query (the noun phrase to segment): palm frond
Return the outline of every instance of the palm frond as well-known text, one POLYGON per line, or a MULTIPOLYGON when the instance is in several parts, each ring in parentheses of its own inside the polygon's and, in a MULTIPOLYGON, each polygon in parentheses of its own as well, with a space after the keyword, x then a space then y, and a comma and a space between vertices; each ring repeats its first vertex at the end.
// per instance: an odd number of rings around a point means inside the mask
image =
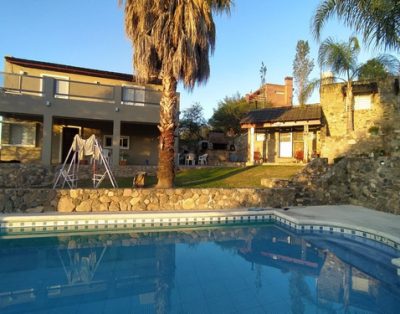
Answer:
POLYGON ((232 4, 232 0, 129 0, 125 0, 125 26, 127 35, 132 41, 134 52, 133 62, 136 74, 140 80, 145 81, 157 76, 170 75, 176 79, 182 81, 186 88, 192 89, 196 82, 200 84, 207 81, 210 73, 209 56, 215 49, 216 30, 213 18, 214 13, 228 12, 232 4))
POLYGON ((322 29, 327 21, 335 17, 356 32, 362 34, 364 42, 369 46, 381 46, 387 49, 400 49, 400 0, 324 0, 317 8, 312 20, 312 24, 311 28, 315 38, 319 39, 322 29))
POLYGON ((360 66, 357 70, 357 75, 360 80, 368 80, 385 79, 389 75, 399 75, 400 71, 400 61, 395 57, 391 55, 387 54, 383 54, 369 60, 365 63, 360 66))
POLYGON ((315 89, 320 88, 322 81, 321 79, 313 79, 308 83, 303 91, 303 96, 306 100, 307 99, 312 95, 315 90, 315 89))
POLYGON ((334 38, 330 37, 321 43, 318 54, 318 60, 320 67, 324 70, 329 69, 333 71, 336 75, 345 75, 349 79, 353 76, 355 71, 357 68, 357 59, 360 49, 357 38, 351 37, 348 42, 337 42, 334 38))
POLYGON ((315 39, 318 40, 320 39, 321 32, 325 24, 332 16, 336 14, 335 9, 337 0, 326 0, 318 6, 317 10, 312 19, 311 25, 312 35, 313 33, 315 39))

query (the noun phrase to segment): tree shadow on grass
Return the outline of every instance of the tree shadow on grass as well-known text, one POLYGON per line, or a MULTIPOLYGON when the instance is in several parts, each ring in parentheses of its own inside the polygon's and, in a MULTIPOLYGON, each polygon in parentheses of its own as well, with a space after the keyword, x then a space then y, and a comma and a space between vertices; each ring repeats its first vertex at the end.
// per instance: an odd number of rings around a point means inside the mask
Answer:
MULTIPOLYGON (((203 174, 208 176, 197 179, 194 175, 193 179, 186 178, 183 180, 179 178, 176 179, 176 187, 197 187, 201 185, 204 185, 223 180, 239 174, 250 170, 257 166, 249 166, 251 167, 239 168, 235 169, 235 170, 219 174, 217 173, 228 168, 216 168, 212 170, 206 169, 209 170, 203 174)), ((201 168, 198 175, 201 175, 201 168)))

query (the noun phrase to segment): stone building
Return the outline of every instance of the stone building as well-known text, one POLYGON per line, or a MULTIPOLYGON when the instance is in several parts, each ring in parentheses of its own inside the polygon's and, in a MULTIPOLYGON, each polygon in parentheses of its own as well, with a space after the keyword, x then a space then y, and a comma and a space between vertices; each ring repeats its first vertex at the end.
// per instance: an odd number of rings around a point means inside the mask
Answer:
POLYGON ((346 86, 342 83, 331 83, 322 85, 320 91, 320 104, 297 107, 288 106, 267 108, 250 111, 241 121, 241 128, 247 131, 248 137, 247 152, 247 161, 251 164, 259 162, 285 162, 308 161, 314 157, 326 157, 331 163, 336 158, 345 156, 380 155, 400 156, 400 109, 399 78, 391 77, 384 80, 374 81, 354 82, 353 88, 354 100, 354 131, 348 132, 347 127, 347 118, 349 113, 345 108, 346 86))
POLYGON ((321 156, 328 158, 330 162, 335 158, 343 156, 360 155, 389 155, 400 156, 400 109, 399 78, 390 77, 384 80, 364 82, 355 82, 353 87, 354 101, 354 131, 347 132, 347 112, 345 106, 345 100, 346 90, 344 84, 322 84, 320 92, 320 101, 324 116, 324 127, 321 133, 321 156))

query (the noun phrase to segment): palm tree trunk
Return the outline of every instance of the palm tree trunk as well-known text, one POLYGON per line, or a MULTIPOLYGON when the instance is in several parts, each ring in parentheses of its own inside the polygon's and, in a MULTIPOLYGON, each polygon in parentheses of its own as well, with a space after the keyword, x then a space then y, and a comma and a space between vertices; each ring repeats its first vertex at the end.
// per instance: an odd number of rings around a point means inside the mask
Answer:
POLYGON ((174 137, 177 124, 176 126, 177 98, 177 80, 170 75, 164 75, 162 81, 162 97, 160 103, 160 123, 158 127, 160 132, 159 145, 159 151, 158 170, 157 175, 158 179, 157 188, 172 188, 174 184, 175 172, 175 166, 174 157, 175 153, 174 144, 174 137))
POLYGON ((347 86, 346 97, 346 101, 347 121, 347 133, 354 131, 354 100, 352 86, 352 82, 350 81, 348 81, 347 86))

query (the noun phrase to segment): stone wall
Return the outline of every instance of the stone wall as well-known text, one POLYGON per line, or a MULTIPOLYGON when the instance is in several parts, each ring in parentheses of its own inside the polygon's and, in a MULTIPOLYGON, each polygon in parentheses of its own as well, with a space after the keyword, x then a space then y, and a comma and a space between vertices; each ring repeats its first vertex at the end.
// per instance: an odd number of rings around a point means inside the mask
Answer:
POLYGON ((255 207, 283 207, 297 205, 295 197, 296 193, 292 188, 252 189, 236 189, 234 194, 231 189, 218 189, 213 189, 86 189, 64 190, 36 189, 0 189, 0 212, 6 213, 13 212, 40 212, 47 211, 70 212, 125 211, 190 210, 202 210, 231 209, 255 207))
POLYGON ((0 212, 31 212, 54 211, 66 212, 79 211, 139 211, 162 210, 201 210, 230 209, 256 207, 280 207, 306 205, 337 204, 354 204, 400 215, 400 157, 384 157, 356 157, 344 158, 330 166, 327 159, 319 158, 312 161, 296 176, 290 180, 274 180, 266 182, 269 188, 261 189, 149 189, 93 189, 55 190, 39 187, 51 185, 54 178, 52 170, 35 165, 23 165, 1 164, 0 212))
POLYGON ((0 163, 0 188, 31 188, 50 187, 54 179, 54 171, 53 167, 46 167, 39 164, 30 164, 8 163, 0 163))
MULTIPOLYGON (((55 173, 60 169, 60 165, 56 166, 48 167, 38 164, 3 163, 0 163, 0 188, 35 188, 52 187, 55 179, 55 173)), ((133 178, 136 173, 140 171, 144 171, 152 175, 156 175, 156 166, 121 166, 113 168, 114 177, 129 177, 133 178)), ((90 179, 92 176, 92 165, 80 165, 79 172, 78 174, 80 179, 90 179)), ((104 170, 101 166, 97 171, 100 172, 104 170)))
POLYGON ((400 156, 400 123, 398 123, 400 116, 400 97, 395 88, 395 78, 390 78, 378 82, 378 93, 371 93, 372 105, 370 109, 354 111, 354 131, 347 134, 347 113, 345 110, 345 98, 342 92, 343 84, 330 84, 322 85, 321 90, 321 104, 324 114, 324 118, 327 124, 322 135, 321 156, 327 158, 332 162, 334 158, 345 156, 375 155, 383 155, 400 156))
POLYGON ((377 210, 396 214, 400 214, 400 157, 384 157, 371 158, 367 157, 358 157, 344 158, 333 165, 328 165, 327 159, 316 159, 311 162, 292 180, 285 185, 292 187, 296 192, 296 202, 300 204, 300 198, 305 205, 311 205, 316 203, 327 204, 349 204, 359 205, 377 210))
POLYGON ((346 161, 351 198, 350 200, 352 204, 365 206, 366 207, 396 214, 400 214, 400 157, 380 157, 378 158, 351 158, 346 161))

